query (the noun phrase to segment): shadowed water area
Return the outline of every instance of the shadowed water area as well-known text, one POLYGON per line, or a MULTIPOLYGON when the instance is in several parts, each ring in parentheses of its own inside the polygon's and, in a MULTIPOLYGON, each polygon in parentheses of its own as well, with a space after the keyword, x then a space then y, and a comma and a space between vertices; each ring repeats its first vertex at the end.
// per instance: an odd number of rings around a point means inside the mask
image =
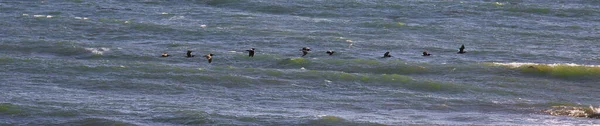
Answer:
POLYGON ((436 125, 577 125, 600 124, 600 120, 548 114, 546 110, 556 108, 599 106, 600 54, 600 1, 592 0, 528 0, 465 1, 381 0, 370 1, 358 0, 182 0, 171 1, 149 0, 130 1, 116 0, 89 1, 81 0, 52 0, 38 1, 2 0, 0 7, 0 125, 307 125, 436 125), (246 50, 256 48, 255 57, 248 57, 246 50), (311 51, 303 57, 301 47, 310 47, 311 51), (211 64, 202 55, 214 54, 211 64), (458 54, 458 48, 464 44, 466 53, 458 54), (186 58, 186 50, 191 50, 195 57, 186 58), (388 50, 393 57, 381 58, 388 50), (431 56, 421 56, 423 51, 430 52, 431 56), (160 57, 163 52, 169 53, 170 57, 160 57), (333 55, 327 55, 328 50, 336 51, 333 55))

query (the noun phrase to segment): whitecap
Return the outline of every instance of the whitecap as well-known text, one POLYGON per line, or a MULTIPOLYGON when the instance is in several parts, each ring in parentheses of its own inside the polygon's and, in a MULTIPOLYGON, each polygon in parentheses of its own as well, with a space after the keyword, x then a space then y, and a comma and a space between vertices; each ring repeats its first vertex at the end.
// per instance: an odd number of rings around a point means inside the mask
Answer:
POLYGON ((591 105, 589 106, 593 114, 600 114, 600 106, 597 108, 595 108, 591 105))
POLYGON ((75 19, 82 20, 87 20, 89 18, 83 17, 74 17, 75 19))
POLYGON ((316 117, 320 118, 325 117, 330 115, 326 115, 322 114, 320 115, 316 115, 316 117))
POLYGON ((506 5, 504 3, 496 2, 493 4, 497 6, 501 6, 506 5))
POLYGON ((32 16, 38 18, 42 17, 46 17, 46 15, 34 15, 32 16))
POLYGON ((101 48, 85 48, 85 50, 89 51, 94 54, 101 55, 103 55, 104 52, 109 51, 111 50, 109 48, 105 48, 103 47, 101 48))

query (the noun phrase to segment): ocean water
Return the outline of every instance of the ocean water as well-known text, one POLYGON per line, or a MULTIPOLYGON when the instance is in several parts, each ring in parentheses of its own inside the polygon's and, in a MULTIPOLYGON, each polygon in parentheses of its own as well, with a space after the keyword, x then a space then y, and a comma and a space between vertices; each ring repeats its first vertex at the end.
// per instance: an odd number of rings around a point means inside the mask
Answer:
POLYGON ((308 125, 589 125, 600 124, 598 119, 550 115, 541 111, 557 105, 572 106, 600 106, 600 40, 600 0, 339 0, 98 0, 1 0, 0 8, 0 125, 308 125), (256 47, 256 56, 248 57, 245 50, 256 47), (309 47, 313 50, 302 58, 301 47, 309 47), (467 54, 456 54, 459 46, 465 44, 467 54), (213 52, 213 61, 209 64, 203 56, 213 52), (192 50, 195 57, 185 58, 186 50, 192 50), (392 54, 392 58, 380 58, 387 50, 392 54), (420 55, 426 50, 433 55, 426 58, 420 55), (327 49, 337 51, 331 56, 326 54, 327 49), (159 57, 164 52, 170 53, 171 57, 159 57))

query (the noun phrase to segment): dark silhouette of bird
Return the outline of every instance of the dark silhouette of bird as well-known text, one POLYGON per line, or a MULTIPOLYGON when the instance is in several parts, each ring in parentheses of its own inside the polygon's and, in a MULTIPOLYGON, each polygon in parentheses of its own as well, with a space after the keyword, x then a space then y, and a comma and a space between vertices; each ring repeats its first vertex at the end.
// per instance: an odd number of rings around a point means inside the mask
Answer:
POLYGON ((326 53, 330 55, 333 55, 335 52, 336 51, 328 50, 326 53))
POLYGON ((161 56, 162 57, 166 57, 170 56, 168 53, 164 52, 163 52, 161 56))
POLYGON ((431 54, 426 51, 424 51, 422 56, 431 56, 431 54))
POLYGON ((208 54, 204 56, 208 61, 208 63, 211 63, 212 62, 212 58, 213 54, 211 53, 208 54))
POLYGON ((255 53, 255 48, 251 48, 250 50, 245 50, 249 52, 249 57, 253 57, 255 53))
POLYGON ((460 46, 462 47, 459 48, 459 52, 456 53, 462 54, 467 52, 463 50, 465 49, 464 44, 460 46))
POLYGON ((310 50, 310 48, 308 47, 304 47, 300 50, 304 53, 303 54, 302 56, 305 56, 310 50))
POLYGON ((383 54, 385 55, 381 58, 385 58, 392 57, 390 54, 390 52, 387 52, 383 54))
POLYGON ((192 55, 192 51, 190 50, 188 50, 186 54, 188 56, 185 56, 189 58, 190 57, 194 57, 196 55, 192 55))

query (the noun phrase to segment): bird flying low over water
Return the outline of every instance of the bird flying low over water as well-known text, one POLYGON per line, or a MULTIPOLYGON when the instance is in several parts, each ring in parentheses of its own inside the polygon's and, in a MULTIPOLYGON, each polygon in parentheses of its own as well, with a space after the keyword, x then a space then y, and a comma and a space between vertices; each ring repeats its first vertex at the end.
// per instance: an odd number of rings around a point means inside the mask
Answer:
POLYGON ((211 63, 212 62, 212 58, 213 54, 211 53, 208 54, 204 56, 208 61, 208 63, 211 63))
POLYGON ((170 56, 168 53, 164 52, 163 52, 161 56, 162 57, 166 57, 170 56))
POLYGON ((336 51, 328 50, 326 53, 330 55, 333 55, 335 52, 336 51))
POLYGON ((392 57, 390 54, 390 52, 386 52, 385 54, 384 52, 384 56, 382 58, 392 57))
POLYGON ((245 50, 249 52, 249 57, 253 57, 255 53, 255 48, 251 48, 250 50, 245 50))
POLYGON ((424 51, 422 56, 431 56, 431 54, 426 51, 424 51))
POLYGON ((192 51, 190 50, 188 50, 186 54, 186 57, 190 58, 188 57, 194 57, 196 55, 192 55, 192 51))
POLYGON ((462 54, 467 52, 463 50, 465 49, 464 44, 460 46, 462 47, 459 48, 459 52, 456 53, 462 54))
POLYGON ((304 47, 300 50, 304 53, 303 54, 302 56, 305 56, 310 50, 310 48, 308 47, 304 47))

